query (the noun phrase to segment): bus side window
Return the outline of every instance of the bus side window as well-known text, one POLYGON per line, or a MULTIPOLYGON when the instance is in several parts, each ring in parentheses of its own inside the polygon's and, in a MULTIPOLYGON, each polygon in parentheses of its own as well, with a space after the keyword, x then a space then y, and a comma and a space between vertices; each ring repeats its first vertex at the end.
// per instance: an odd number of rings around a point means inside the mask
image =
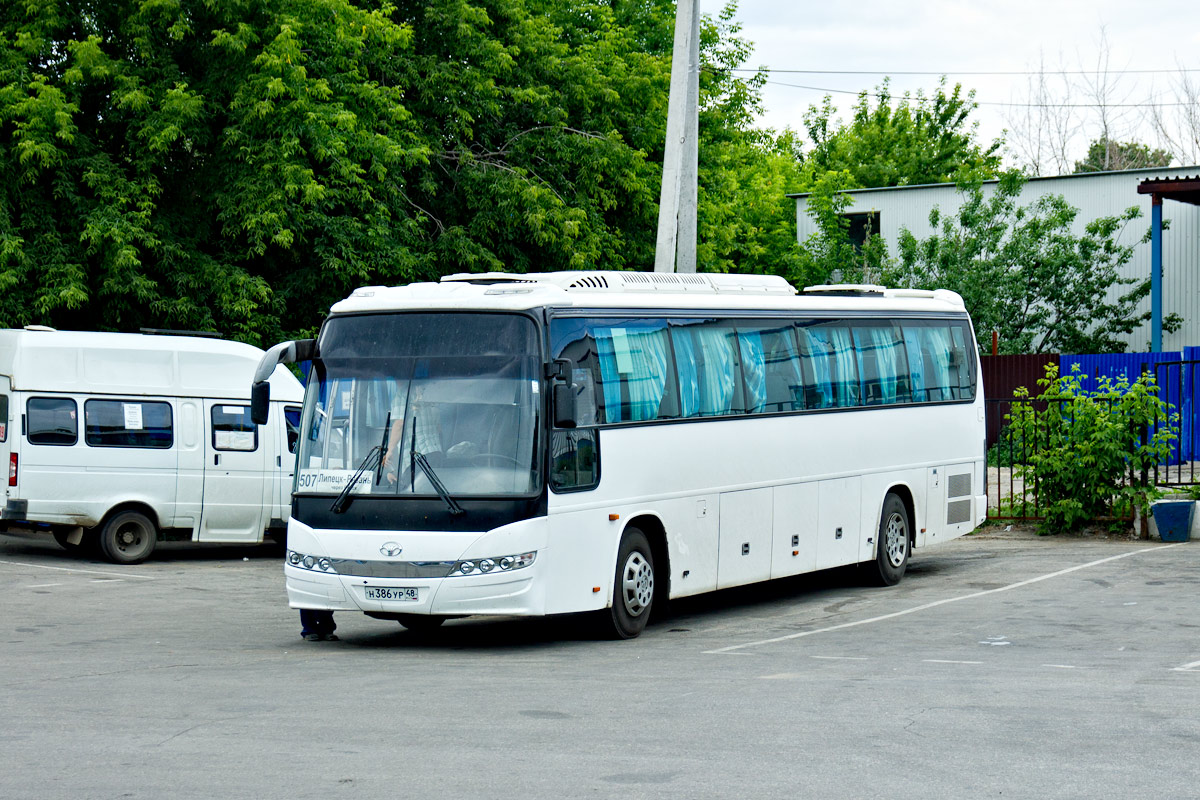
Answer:
POLYGON ((573 491, 594 488, 599 482, 599 441, 597 428, 586 429, 577 428, 568 430, 557 429, 551 432, 551 486, 556 491, 573 491))
POLYGON ((742 412, 745 407, 738 358, 736 331, 731 325, 713 321, 686 320, 672 322, 671 339, 675 354, 680 396, 680 416, 685 418, 715 416, 742 412))
POLYGON ((753 323, 737 325, 745 388, 747 413, 767 413, 804 409, 804 386, 800 358, 795 345, 790 324, 753 323))

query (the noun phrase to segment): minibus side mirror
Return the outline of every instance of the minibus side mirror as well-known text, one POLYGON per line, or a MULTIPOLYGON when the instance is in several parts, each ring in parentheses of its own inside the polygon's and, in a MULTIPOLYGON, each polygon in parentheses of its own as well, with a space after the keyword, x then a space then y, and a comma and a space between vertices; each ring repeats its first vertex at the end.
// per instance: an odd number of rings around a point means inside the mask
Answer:
POLYGON ((250 412, 252 422, 257 425, 262 425, 268 423, 269 413, 270 389, 270 382, 262 381, 253 384, 251 390, 251 399, 250 412))

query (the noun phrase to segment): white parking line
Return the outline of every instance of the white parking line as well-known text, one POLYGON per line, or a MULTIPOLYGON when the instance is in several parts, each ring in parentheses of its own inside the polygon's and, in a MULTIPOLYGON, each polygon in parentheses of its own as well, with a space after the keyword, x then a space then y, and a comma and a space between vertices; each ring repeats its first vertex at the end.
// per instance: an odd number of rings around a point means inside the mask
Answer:
POLYGON ((1200 666, 1200 661, 1196 661, 1172 669, 1172 671, 1200 671, 1195 669, 1200 666))
POLYGON ((106 575, 115 576, 121 578, 130 578, 146 580, 155 580, 156 578, 149 576, 93 570, 57 567, 23 562, 16 562, 0 560, 0 564, 20 566, 42 569, 46 569, 73 573, 106 575))
POLYGON ((120 578, 102 578, 100 579, 93 579, 89 582, 94 583, 124 582, 124 579, 120 578))
POLYGON ((984 663, 981 661, 955 660, 929 659, 923 659, 924 663, 954 664, 971 665, 980 665, 984 663))
POLYGON ((935 601, 904 610, 870 618, 812 630, 720 648, 703 652, 707 654, 730 654, 747 648, 796 639, 873 623, 908 615, 950 603, 981 597, 1022 587, 1091 567, 1140 554, 1180 546, 1181 543, 1144 548, 1101 559, 1021 581, 1001 587, 935 601))
POLYGON ((835 656, 820 656, 814 655, 809 658, 828 660, 868 660, 868 657, 857 657, 835 656))
POLYGON ((29 585, 24 588, 36 589, 37 588, 45 588, 64 585, 60 583, 49 583, 47 584, 29 585))
POLYGON ((1052 664, 1044 664, 1040 666, 1049 668, 1066 669, 1077 669, 1077 667, 1072 665, 1052 664))

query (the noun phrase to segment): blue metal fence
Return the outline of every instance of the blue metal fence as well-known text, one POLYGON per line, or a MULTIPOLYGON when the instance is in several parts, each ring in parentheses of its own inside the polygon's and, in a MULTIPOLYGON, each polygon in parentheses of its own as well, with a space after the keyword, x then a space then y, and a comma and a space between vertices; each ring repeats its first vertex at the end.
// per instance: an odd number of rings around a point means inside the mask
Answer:
POLYGON ((1104 375, 1115 381, 1122 376, 1133 383, 1143 371, 1153 373, 1161 390, 1160 396, 1169 404, 1171 414, 1179 414, 1179 437, 1175 443, 1169 463, 1164 465, 1164 473, 1159 482, 1191 484, 1200 481, 1195 463, 1200 453, 1200 406, 1197 395, 1200 390, 1200 347, 1186 347, 1183 351, 1153 352, 1102 355, 1082 354, 1065 354, 1059 356, 1059 375, 1069 375, 1074 364, 1091 379, 1086 388, 1094 388, 1098 379, 1104 375))

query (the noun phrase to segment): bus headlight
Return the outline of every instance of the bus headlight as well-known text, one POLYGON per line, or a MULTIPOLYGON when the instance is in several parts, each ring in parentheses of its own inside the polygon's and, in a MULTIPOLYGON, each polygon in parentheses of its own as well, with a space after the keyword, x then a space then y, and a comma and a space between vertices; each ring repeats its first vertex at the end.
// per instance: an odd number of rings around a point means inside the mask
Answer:
POLYGON ((478 573, 488 573, 496 570, 509 571, 520 569, 530 566, 536 559, 537 551, 520 554, 491 557, 475 560, 465 560, 457 562, 447 577, 457 577, 478 573))
POLYGON ((317 572, 337 574, 337 569, 333 561, 326 557, 317 557, 288 550, 285 557, 286 563, 297 568, 317 572))

